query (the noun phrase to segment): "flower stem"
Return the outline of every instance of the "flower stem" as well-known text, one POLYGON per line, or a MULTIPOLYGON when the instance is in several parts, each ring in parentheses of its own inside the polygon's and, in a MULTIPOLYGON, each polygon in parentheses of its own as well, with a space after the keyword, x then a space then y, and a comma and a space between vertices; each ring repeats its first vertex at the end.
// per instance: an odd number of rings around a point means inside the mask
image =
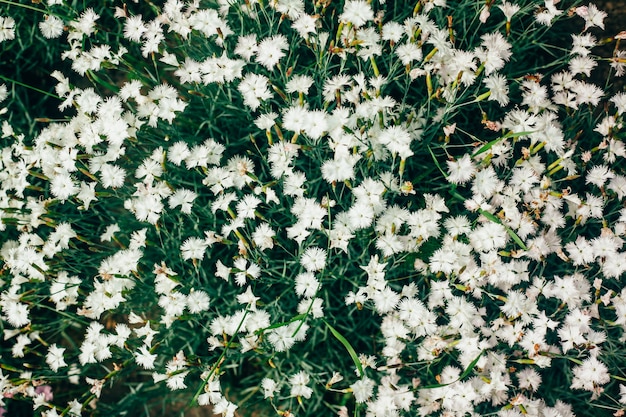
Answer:
MULTIPOLYGON (((0 79, 1 79, 7 82, 16 84, 30 89, 45 95, 52 97, 56 99, 61 100, 61 97, 58 96, 54 94, 29 85, 13 79, 0 75, 0 79)), ((0 0, 1 3, 5 0, 0 0)))

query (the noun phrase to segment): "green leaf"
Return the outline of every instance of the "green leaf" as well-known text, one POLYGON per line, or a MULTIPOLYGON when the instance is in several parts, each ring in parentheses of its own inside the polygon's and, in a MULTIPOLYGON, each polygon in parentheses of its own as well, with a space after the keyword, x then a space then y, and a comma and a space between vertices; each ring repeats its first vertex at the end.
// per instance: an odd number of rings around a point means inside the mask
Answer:
POLYGON ((474 359, 457 379, 449 383, 441 384, 435 384, 418 387, 418 389, 430 389, 444 387, 452 384, 462 380, 469 376, 476 366, 479 360, 485 351, 483 349, 475 359, 474 359))
POLYGON ((528 250, 528 248, 517 234, 508 226, 503 224, 500 219, 491 213, 485 211, 479 208, 479 213, 491 221, 499 224, 505 227, 506 231, 517 244, 521 248, 524 250, 528 250))
POLYGON ((491 149, 494 145, 503 140, 513 137, 517 137, 527 135, 534 132, 528 131, 522 132, 510 132, 505 135, 495 139, 487 143, 480 148, 472 155, 472 159, 479 155, 491 149))
POLYGON ((478 209, 479 213, 489 220, 496 223, 501 224, 502 224, 499 218, 498 218, 494 215, 482 209, 478 209))
POLYGON ((526 251, 527 250, 528 250, 527 246, 526 246, 518 235, 510 228, 506 226, 505 225, 506 230, 513 240, 517 243, 519 247, 526 251))
POLYGON ((296 321, 302 320, 306 318, 306 314, 300 314, 296 316, 285 322, 276 323, 271 325, 267 327, 256 331, 255 334, 259 335, 265 331, 285 326, 290 324, 296 321))
POLYGON ((441 167, 439 163, 430 146, 428 146, 429 153, 430 153, 435 165, 445 178, 449 177, 448 176, 448 175, 441 167))
POLYGON ((324 320, 325 325, 327 326, 335 338, 337 338, 344 346, 348 352, 352 359, 355 365, 359 372, 360 377, 364 375, 364 374, 362 365, 354 349, 346 338, 342 335, 327 322, 324 320))
POLYGON ((458 380, 462 380, 469 376, 476 366, 476 365, 481 357, 484 353, 486 351, 482 350, 479 354, 468 366, 465 370, 460 376, 458 380))

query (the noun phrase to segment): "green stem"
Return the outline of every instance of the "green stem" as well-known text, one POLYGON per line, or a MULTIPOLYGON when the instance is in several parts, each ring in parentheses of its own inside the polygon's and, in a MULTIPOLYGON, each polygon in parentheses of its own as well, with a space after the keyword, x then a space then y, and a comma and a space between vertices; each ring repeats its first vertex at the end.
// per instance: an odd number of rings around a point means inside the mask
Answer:
MULTIPOLYGON (((37 88, 32 86, 10 78, 0 75, 0 79, 4 80, 4 81, 20 85, 20 86, 28 88, 45 95, 52 97, 56 99, 61 100, 62 98, 56 95, 46 91, 37 88)), ((4 0, 0 0, 0 3, 4 2, 4 0)))
POLYGON ((20 7, 31 10, 39 12, 43 14, 51 14, 46 11, 36 7, 24 4, 22 4, 7 0, 0 0, 0 3, 3 3, 12 6, 20 7))
POLYGON ((224 359, 226 354, 230 348, 232 344, 235 337, 239 332, 250 310, 246 309, 243 317, 233 335, 224 348, 220 356, 216 362, 214 366, 212 366, 210 371, 206 378, 202 379, 200 386, 192 399, 191 404, 196 404, 198 398, 204 389, 206 385, 216 371, 221 365, 224 359))

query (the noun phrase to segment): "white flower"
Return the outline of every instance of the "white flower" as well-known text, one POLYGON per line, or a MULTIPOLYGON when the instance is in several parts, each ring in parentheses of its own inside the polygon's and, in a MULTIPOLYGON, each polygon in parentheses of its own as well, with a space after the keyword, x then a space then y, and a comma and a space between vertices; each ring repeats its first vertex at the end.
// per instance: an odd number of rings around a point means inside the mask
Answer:
POLYGON ((271 70, 278 64, 281 58, 285 56, 285 51, 289 47, 287 39, 284 35, 278 34, 280 35, 275 35, 270 38, 265 38, 259 43, 256 57, 256 61, 268 69, 271 70))
POLYGON ((46 15, 44 20, 39 23, 39 28, 43 36, 48 39, 58 38, 63 32, 64 24, 62 20, 55 16, 51 15, 46 15))
POLYGON ((192 290, 186 298, 187 302, 187 308, 191 314, 196 314, 208 310, 210 303, 210 298, 207 293, 202 290, 192 290))
POLYGON ((78 20, 70 22, 70 25, 76 32, 71 35, 72 39, 81 39, 83 35, 88 36, 94 33, 95 29, 95 21, 99 19, 99 15, 95 13, 93 9, 89 8, 83 12, 78 20))
POLYGON ((312 300, 306 298, 301 300, 297 308, 298 314, 310 314, 314 318, 320 318, 324 316, 323 309, 323 300, 319 297, 312 300))
POLYGON ((362 378, 350 386, 355 397, 355 401, 358 403, 364 403, 372 396, 375 383, 372 379, 365 377, 362 378))
POLYGON ((15 38, 15 20, 11 17, 4 17, 0 16, 0 42, 7 40, 11 40, 15 38))
POLYGON ((490 221, 489 221, 473 230, 469 237, 471 243, 475 250, 484 252, 488 252, 495 249, 501 249, 506 243, 508 239, 508 233, 503 225, 490 221))
MULTIPOLYGON (((42 417, 60 417, 60 416, 57 411, 56 408, 52 408, 51 410, 43 411, 42 413, 42 417)), ((70 415, 74 416, 73 415, 72 412, 70 410, 70 415)), ((82 410, 82 405, 81 408, 82 410)))
POLYGON ((414 154, 410 148, 411 142, 412 141, 411 136, 407 130, 399 126, 391 126, 384 129, 380 134, 378 138, 379 142, 385 146, 391 153, 399 155, 401 159, 406 159, 414 154))
POLYGON ((385 232, 378 237, 375 244, 376 248, 380 250, 385 257, 391 256, 394 254, 399 253, 405 250, 405 246, 399 236, 393 233, 389 232, 385 232))
POLYGON ((16 343, 12 347, 12 356, 15 358, 24 358, 25 354, 24 350, 26 346, 31 344, 32 341, 27 335, 21 334, 17 337, 16 343))
POLYGON ((584 74, 588 77, 592 76, 591 75, 591 71, 597 66, 597 62, 591 58, 586 56, 579 56, 572 58, 569 64, 569 69, 572 75, 584 74))
POLYGON ((447 218, 444 223, 444 226, 452 237, 455 237, 464 234, 468 235, 471 231, 471 226, 470 222, 466 216, 462 215, 458 215, 458 216, 447 218))
POLYGON ((267 334, 267 339, 271 344, 274 348, 276 352, 283 352, 287 351, 295 344, 295 340, 293 336, 293 329, 289 326, 284 326, 271 330, 267 334))
POLYGON ((194 200, 196 199, 197 195, 194 191, 182 188, 175 191, 169 198, 169 207, 174 208, 180 205, 181 207, 181 212, 186 214, 190 214, 194 200))
POLYGON ((520 10, 520 6, 516 4, 510 3, 506 1, 502 1, 502 5, 498 5, 498 8, 500 8, 505 16, 507 23, 511 21, 512 16, 520 10))
POLYGON ((276 234, 275 232, 268 223, 263 222, 258 226, 253 233, 252 237, 255 244, 260 250, 271 249, 274 247, 274 241, 273 239, 276 234))
POLYGON ((322 136, 328 129, 328 118, 326 113, 322 110, 314 110, 308 112, 306 122, 302 128, 308 136, 312 139, 316 140, 322 137, 322 136))
POLYGON ((433 273, 442 272, 447 275, 451 273, 458 268, 458 255, 454 251, 447 247, 441 247, 436 250, 431 257, 429 261, 429 268, 433 273))
POLYGON ((166 385, 172 390, 178 390, 185 389, 187 386, 184 381, 184 379, 188 373, 190 371, 184 371, 184 372, 171 375, 170 375, 166 381, 166 385))
POLYGON ((273 398, 275 393, 278 392, 277 382, 275 380, 266 377, 262 379, 261 386, 263 389, 264 394, 264 398, 273 398))
POLYGON ((573 389, 581 389, 589 391, 593 391, 598 386, 606 384, 611 381, 608 369, 604 363, 600 362, 597 358, 592 356, 584 360, 581 366, 573 368, 574 377, 570 387, 573 389))
POLYGON ((135 334, 139 337, 145 337, 144 342, 145 345, 150 346, 154 337, 154 336, 158 334, 158 332, 152 329, 149 322, 146 322, 144 326, 139 328, 135 328, 134 330, 135 334))
POLYGON ((275 120, 278 116, 275 112, 270 112, 268 113, 262 114, 258 116, 254 123, 260 129, 269 131, 276 123, 275 120))
POLYGON ((243 36, 239 36, 237 45, 236 46, 234 52, 249 62, 255 54, 258 49, 255 33, 243 36))
POLYGON ((131 97, 136 100, 143 98, 141 94, 140 90, 142 86, 141 82, 138 80, 132 80, 123 84, 118 93, 119 97, 124 101, 128 101, 131 97))
POLYGON ((244 99, 244 103, 253 110, 256 110, 260 105, 262 100, 266 100, 272 98, 273 96, 268 87, 269 79, 265 76, 252 73, 247 73, 239 84, 238 89, 241 93, 244 99))
POLYGON ((202 260, 205 252, 208 246, 204 239, 194 237, 190 237, 181 246, 181 254, 184 260, 193 259, 202 260))
POLYGON ((212 413, 215 415, 220 414, 224 417, 235 417, 235 411, 239 407, 225 398, 221 398, 212 408, 212 413))
POLYGON ((604 94, 603 90, 594 84, 588 83, 581 81, 575 81, 572 87, 571 91, 576 94, 576 105, 589 104, 594 107, 599 105, 600 100, 604 94))
POLYGON ((404 26, 397 22, 393 21, 389 21, 384 24, 382 28, 382 39, 393 42, 397 42, 401 39, 404 34, 404 26))
POLYGON ((186 155, 184 158, 187 168, 191 168, 199 166, 202 167, 206 167, 209 165, 219 165, 223 153, 225 149, 224 145, 219 143, 210 137, 201 144, 195 146, 189 151, 184 150, 181 145, 180 151, 186 155))
POLYGON ((154 369, 154 363, 158 355, 150 353, 149 346, 145 345, 140 347, 138 351, 134 353, 136 363, 142 367, 147 370, 154 369))
POLYGON ((308 247, 305 251, 300 260, 301 265, 309 272, 318 271, 324 269, 326 262, 327 257, 327 253, 324 249, 317 247, 308 247))
POLYGON ((223 279, 223 280, 228 281, 229 276, 231 272, 232 268, 226 266, 220 261, 222 260, 217 260, 216 265, 216 269, 215 276, 216 276, 223 279))
POLYGON ((175 165, 180 166, 183 160, 190 156, 190 152, 187 143, 182 141, 178 141, 170 146, 167 151, 167 159, 175 165))
POLYGON ((556 8, 555 4, 559 2, 558 0, 544 0, 544 8, 540 12, 535 15, 535 17, 538 23, 548 26, 551 26, 552 22, 554 18, 562 13, 562 11, 556 8))
POLYGON ((105 380, 99 380, 88 377, 85 378, 86 382, 91 385, 90 392, 96 396, 96 398, 99 398, 101 394, 101 391, 103 387, 105 380))
POLYGON ((615 177, 614 172, 610 170, 607 166, 603 165, 597 165, 590 169, 587 174, 586 179, 586 184, 593 184, 598 187, 602 187, 606 181, 615 177))
POLYGON ((575 242, 568 242, 565 247, 572 262, 574 266, 584 265, 593 262, 595 258, 592 246, 590 244, 583 236, 578 236, 575 242))
POLYGON ((75 197, 83 203, 82 208, 84 210, 88 210, 90 205, 92 201, 97 201, 97 198, 95 194, 95 187, 97 184, 96 182, 92 182, 88 183, 81 181, 80 192, 75 197))
POLYGON ((576 34, 572 34, 572 41, 573 46, 571 52, 572 56, 576 54, 583 56, 587 56, 591 53, 591 49, 597 45, 597 40, 592 34, 588 33, 578 35, 576 34))
POLYGON ((400 59, 403 65, 408 66, 414 61, 419 61, 422 59, 423 55, 421 48, 415 44, 411 42, 401 44, 396 50, 395 53, 400 59))
MULTIPOLYGON (((8 123, 9 122, 5 121, 3 122, 2 131, 2 137, 6 137, 11 136, 14 134, 13 129, 8 123)), ((5 84, 0 84, 0 102, 4 101, 8 96, 8 90, 5 84)), ((617 98, 619 96, 617 96, 613 98, 617 98)))
POLYGON ((494 73, 483 79, 485 86, 489 89, 490 93, 488 100, 493 100, 498 102, 502 107, 506 106, 509 102, 509 90, 506 77, 498 73, 494 73))
POLYGON ((108 188, 119 188, 124 184, 124 180, 126 175, 126 171, 122 168, 118 166, 109 164, 104 164, 101 168, 100 172, 100 176, 102 183, 103 187, 108 188))
MULTIPOLYGON (((334 227, 328 232, 329 234, 330 248, 338 248, 348 254, 348 246, 352 238, 354 238, 354 234, 352 234, 346 220, 346 223, 341 224, 335 221, 334 227)), ((340 214, 346 214, 346 212, 340 214)))
POLYGON ((299 132, 305 129, 308 123, 309 111, 304 108, 300 106, 291 106, 283 112, 282 125, 285 129, 295 132, 299 132))
POLYGON ((307 39, 309 34, 315 34, 317 29, 316 22, 318 18, 307 14, 302 14, 292 23, 292 27, 302 38, 307 39))
POLYGON ((374 219, 375 213, 371 205, 367 204, 363 202, 356 202, 348 211, 348 219, 350 223, 349 226, 351 229, 351 231, 354 231, 370 227, 374 219))
POLYGON ((380 314, 384 314, 389 312, 396 307, 401 297, 389 287, 385 287, 380 291, 375 292, 372 296, 372 298, 375 304, 376 311, 380 314))
POLYGON ((250 194, 247 194, 239 201, 236 207, 238 217, 251 219, 255 219, 255 211, 257 207, 261 202, 261 200, 255 196, 250 194))
POLYGON ((277 11, 293 20, 297 18, 304 13, 305 7, 303 0, 277 0, 277 3, 272 3, 277 11))
POLYGON ((295 75, 288 81, 285 88, 287 93, 296 93, 308 94, 309 89, 311 85, 312 85, 314 81, 312 77, 307 75, 295 75))
POLYGON ((340 21, 351 23, 356 28, 362 27, 365 23, 374 19, 374 14, 370 4, 366 1, 362 0, 348 0, 345 4, 343 13, 339 17, 340 21))
POLYGON ((67 200, 71 196, 77 194, 79 190, 74 181, 72 176, 68 172, 56 174, 50 181, 50 190, 53 195, 60 200, 63 201, 67 200))
POLYGON ((303 397, 307 399, 311 397, 313 390, 306 385, 311 381, 309 375, 305 371, 301 371, 294 375, 289 378, 289 383, 291 386, 290 396, 303 397))
POLYGON ((620 391, 620 397, 619 402, 623 404, 626 404, 626 386, 622 384, 619 385, 620 391))
POLYGON ((246 305, 250 308, 250 310, 260 314, 261 315, 252 314, 246 317, 246 328, 250 333, 255 331, 251 329, 251 319, 256 322, 252 324, 255 330, 263 328, 260 322, 270 318, 263 312, 257 312, 257 302, 260 298, 253 293, 252 288, 248 286, 245 292, 238 294, 236 298, 237 298, 238 303, 246 305), (256 318, 252 319, 254 315, 256 318))
POLYGON ((100 236, 100 240, 104 242, 105 241, 111 241, 114 236, 114 234, 120 231, 121 230, 118 224, 117 223, 109 225, 106 229, 104 233, 100 236))
POLYGON ((585 20, 585 31, 591 27, 596 26, 604 30, 604 20, 607 16, 607 13, 598 9, 596 5, 590 2, 589 6, 580 6, 575 9, 576 14, 577 14, 585 20))
POLYGON ((626 194, 626 177, 621 175, 616 175, 611 180, 607 186, 608 189, 616 193, 620 201, 626 194))
POLYGON ((298 296, 302 296, 308 298, 312 298, 317 291, 319 286, 319 282, 315 276, 312 272, 303 272, 305 273, 298 274, 295 279, 295 291, 298 296))
POLYGON ((142 15, 136 15, 127 18, 124 27, 124 36, 125 38, 135 42, 140 42, 142 35, 146 32, 147 28, 142 19, 142 15))
POLYGON ((626 93, 616 93, 610 100, 615 106, 618 114, 620 115, 624 113, 626 113, 626 93))
POLYGON ((488 167, 476 173, 472 187, 472 192, 475 194, 480 195, 486 198, 490 197, 500 188, 502 184, 500 180, 498 180, 497 175, 495 171, 492 166, 488 166, 488 167))
POLYGON ((464 154, 461 158, 455 161, 447 161, 448 168, 449 172, 447 179, 450 183, 457 184, 463 184, 470 180, 476 173, 476 169, 472 162, 471 158, 469 154, 464 154))
POLYGON ((324 100, 329 103, 339 99, 343 102, 345 99, 345 94, 342 98, 342 93, 346 87, 350 85, 350 77, 345 74, 339 74, 325 80, 325 82, 323 90, 324 100))

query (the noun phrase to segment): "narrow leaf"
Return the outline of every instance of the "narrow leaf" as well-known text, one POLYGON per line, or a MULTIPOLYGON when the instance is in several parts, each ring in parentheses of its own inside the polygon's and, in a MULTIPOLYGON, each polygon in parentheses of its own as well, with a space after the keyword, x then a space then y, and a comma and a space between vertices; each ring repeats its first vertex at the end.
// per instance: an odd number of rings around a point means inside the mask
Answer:
POLYGON ((445 178, 449 177, 448 176, 448 175, 441 167, 439 163, 430 146, 428 146, 429 153, 430 153, 435 165, 445 178))
POLYGON ((302 320, 306 318, 306 314, 300 314, 296 316, 285 322, 276 323, 271 325, 267 327, 256 331, 255 334, 259 335, 265 331, 286 326, 296 321, 302 320))
POLYGON ((517 244, 524 250, 528 250, 527 246, 526 246, 518 235, 510 228, 506 226, 505 227, 508 233, 517 244))
POLYGON ((479 209, 479 213, 489 220, 493 222, 497 223, 505 227, 506 231, 517 244, 518 246, 524 250, 528 250, 528 248, 517 234, 508 226, 503 224, 500 219, 491 213, 488 212, 481 209, 479 209))
POLYGON ((348 352, 352 359, 358 371, 360 376, 363 376, 364 374, 362 365, 354 349, 346 338, 342 335, 328 323, 329 322, 324 321, 325 324, 329 329, 335 338, 337 338, 344 346, 348 352))
POLYGON ((499 142, 505 139, 527 135, 534 132, 525 131, 523 132, 510 132, 505 135, 495 139, 487 143, 480 148, 472 155, 472 159, 473 158, 487 151, 499 142))
POLYGON ((459 377, 455 380, 449 383, 441 383, 422 386, 417 389, 431 389, 445 387, 462 380, 469 376, 476 366, 479 360, 485 351, 483 349, 477 357, 473 360, 459 377))
POLYGON ((479 354, 468 366, 458 379, 462 380, 469 376, 476 366, 476 365, 481 357, 484 353, 484 350, 479 353, 479 354))

